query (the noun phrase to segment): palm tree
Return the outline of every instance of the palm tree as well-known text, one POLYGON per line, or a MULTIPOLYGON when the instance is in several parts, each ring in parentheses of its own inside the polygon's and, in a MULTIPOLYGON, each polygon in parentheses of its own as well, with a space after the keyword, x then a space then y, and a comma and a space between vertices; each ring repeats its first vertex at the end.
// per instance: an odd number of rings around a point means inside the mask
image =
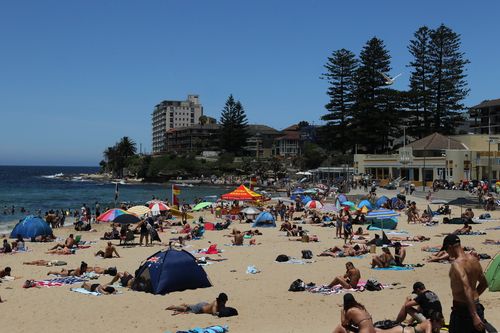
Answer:
POLYGON ((126 159, 128 157, 135 155, 137 150, 136 144, 133 140, 126 136, 119 141, 117 145, 118 151, 120 156, 126 159))

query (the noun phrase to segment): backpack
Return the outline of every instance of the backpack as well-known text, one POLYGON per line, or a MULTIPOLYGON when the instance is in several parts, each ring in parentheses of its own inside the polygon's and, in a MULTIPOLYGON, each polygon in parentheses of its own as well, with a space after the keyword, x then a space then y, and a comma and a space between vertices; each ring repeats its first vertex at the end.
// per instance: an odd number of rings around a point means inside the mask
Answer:
POLYGON ((305 291, 305 283, 300 279, 296 279, 298 280, 293 281, 288 291, 296 292, 301 291, 305 291))
POLYGON ((302 250, 302 259, 311 259, 313 258, 313 254, 312 251, 308 250, 302 250))
POLYGON ((275 260, 275 261, 280 262, 286 262, 290 259, 289 258, 287 255, 281 254, 279 255, 278 255, 276 259, 275 260))
POLYGON ((382 290, 382 285, 375 279, 371 278, 369 279, 368 279, 365 285, 365 289, 369 291, 378 291, 382 290))

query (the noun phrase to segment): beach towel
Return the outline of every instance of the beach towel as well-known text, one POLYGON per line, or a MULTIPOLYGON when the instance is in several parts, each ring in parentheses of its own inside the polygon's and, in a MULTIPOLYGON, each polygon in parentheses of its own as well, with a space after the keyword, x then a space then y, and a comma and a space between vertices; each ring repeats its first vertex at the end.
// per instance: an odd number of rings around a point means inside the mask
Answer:
MULTIPOLYGON (((87 295, 96 296, 97 296, 104 295, 96 291, 92 292, 80 287, 78 288, 71 288, 70 291, 71 291, 87 295)), ((113 294, 108 294, 111 295, 122 294, 122 292, 118 291, 117 292, 113 294)))
POLYGON ((390 270, 399 271, 414 270, 414 268, 413 267, 405 266, 389 266, 391 267, 382 268, 378 267, 374 268, 371 269, 378 270, 390 270))
POLYGON ((315 262, 314 260, 306 259, 301 259, 291 258, 287 261, 282 262, 278 261, 274 261, 277 263, 284 264, 309 264, 315 262))
POLYGON ((44 287, 56 287, 66 285, 68 285, 85 282, 87 280, 77 277, 59 277, 61 278, 57 278, 48 280, 35 281, 35 286, 44 287))
POLYGON ((313 293, 316 293, 324 295, 331 295, 344 293, 349 292, 360 292, 364 291, 364 286, 366 285, 366 281, 358 283, 358 288, 354 289, 345 289, 340 285, 333 286, 332 288, 328 288, 327 286, 318 286, 306 287, 306 291, 313 293))
POLYGON ((261 245, 259 244, 252 245, 248 244, 236 245, 232 244, 224 244, 224 246, 237 247, 249 247, 257 245, 261 245))
MULTIPOLYGON (((201 328, 199 327, 188 330, 177 331, 176 333, 222 333, 230 331, 227 325, 220 326, 222 325, 213 325, 215 326, 210 326, 205 328, 201 328)), ((168 333, 170 332, 166 332, 164 333, 168 333)))
POLYGON ((500 245, 500 241, 499 240, 495 241, 489 240, 491 241, 485 241, 481 244, 490 245, 500 245))

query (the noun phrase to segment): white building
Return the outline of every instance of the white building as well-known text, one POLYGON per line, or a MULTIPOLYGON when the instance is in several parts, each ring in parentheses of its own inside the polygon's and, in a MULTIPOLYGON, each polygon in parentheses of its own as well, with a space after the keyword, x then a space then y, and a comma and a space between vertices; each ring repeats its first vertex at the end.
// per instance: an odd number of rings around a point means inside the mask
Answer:
POLYGON ((199 119, 203 114, 203 108, 199 101, 199 95, 189 95, 186 101, 174 101, 166 100, 156 105, 152 114, 152 151, 154 155, 166 151, 166 132, 171 129, 182 127, 188 127, 199 124, 199 119))

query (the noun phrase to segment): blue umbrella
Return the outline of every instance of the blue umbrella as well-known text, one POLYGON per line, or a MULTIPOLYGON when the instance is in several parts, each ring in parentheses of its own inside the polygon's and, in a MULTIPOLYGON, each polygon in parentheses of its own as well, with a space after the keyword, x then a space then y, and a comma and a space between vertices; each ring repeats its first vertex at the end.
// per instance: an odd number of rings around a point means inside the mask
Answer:
POLYGON ((23 238, 33 238, 40 235, 45 236, 52 235, 52 230, 48 223, 40 217, 32 215, 28 215, 17 223, 10 235, 10 238, 16 238, 19 236, 23 238))
POLYGON ((365 207, 370 210, 372 209, 372 204, 367 200, 362 200, 358 205, 359 208, 365 207))
POLYGON ((311 202, 312 198, 308 196, 304 196, 301 201, 303 205, 304 203, 304 205, 307 204, 310 200, 311 202))
POLYGON ((374 210, 370 212, 366 215, 366 219, 386 219, 400 216, 401 215, 393 210, 384 209, 380 209, 378 210, 374 210))
POLYGON ((379 208, 386 203, 389 199, 388 197, 384 196, 383 196, 378 199, 377 199, 376 203, 376 207, 379 208))

